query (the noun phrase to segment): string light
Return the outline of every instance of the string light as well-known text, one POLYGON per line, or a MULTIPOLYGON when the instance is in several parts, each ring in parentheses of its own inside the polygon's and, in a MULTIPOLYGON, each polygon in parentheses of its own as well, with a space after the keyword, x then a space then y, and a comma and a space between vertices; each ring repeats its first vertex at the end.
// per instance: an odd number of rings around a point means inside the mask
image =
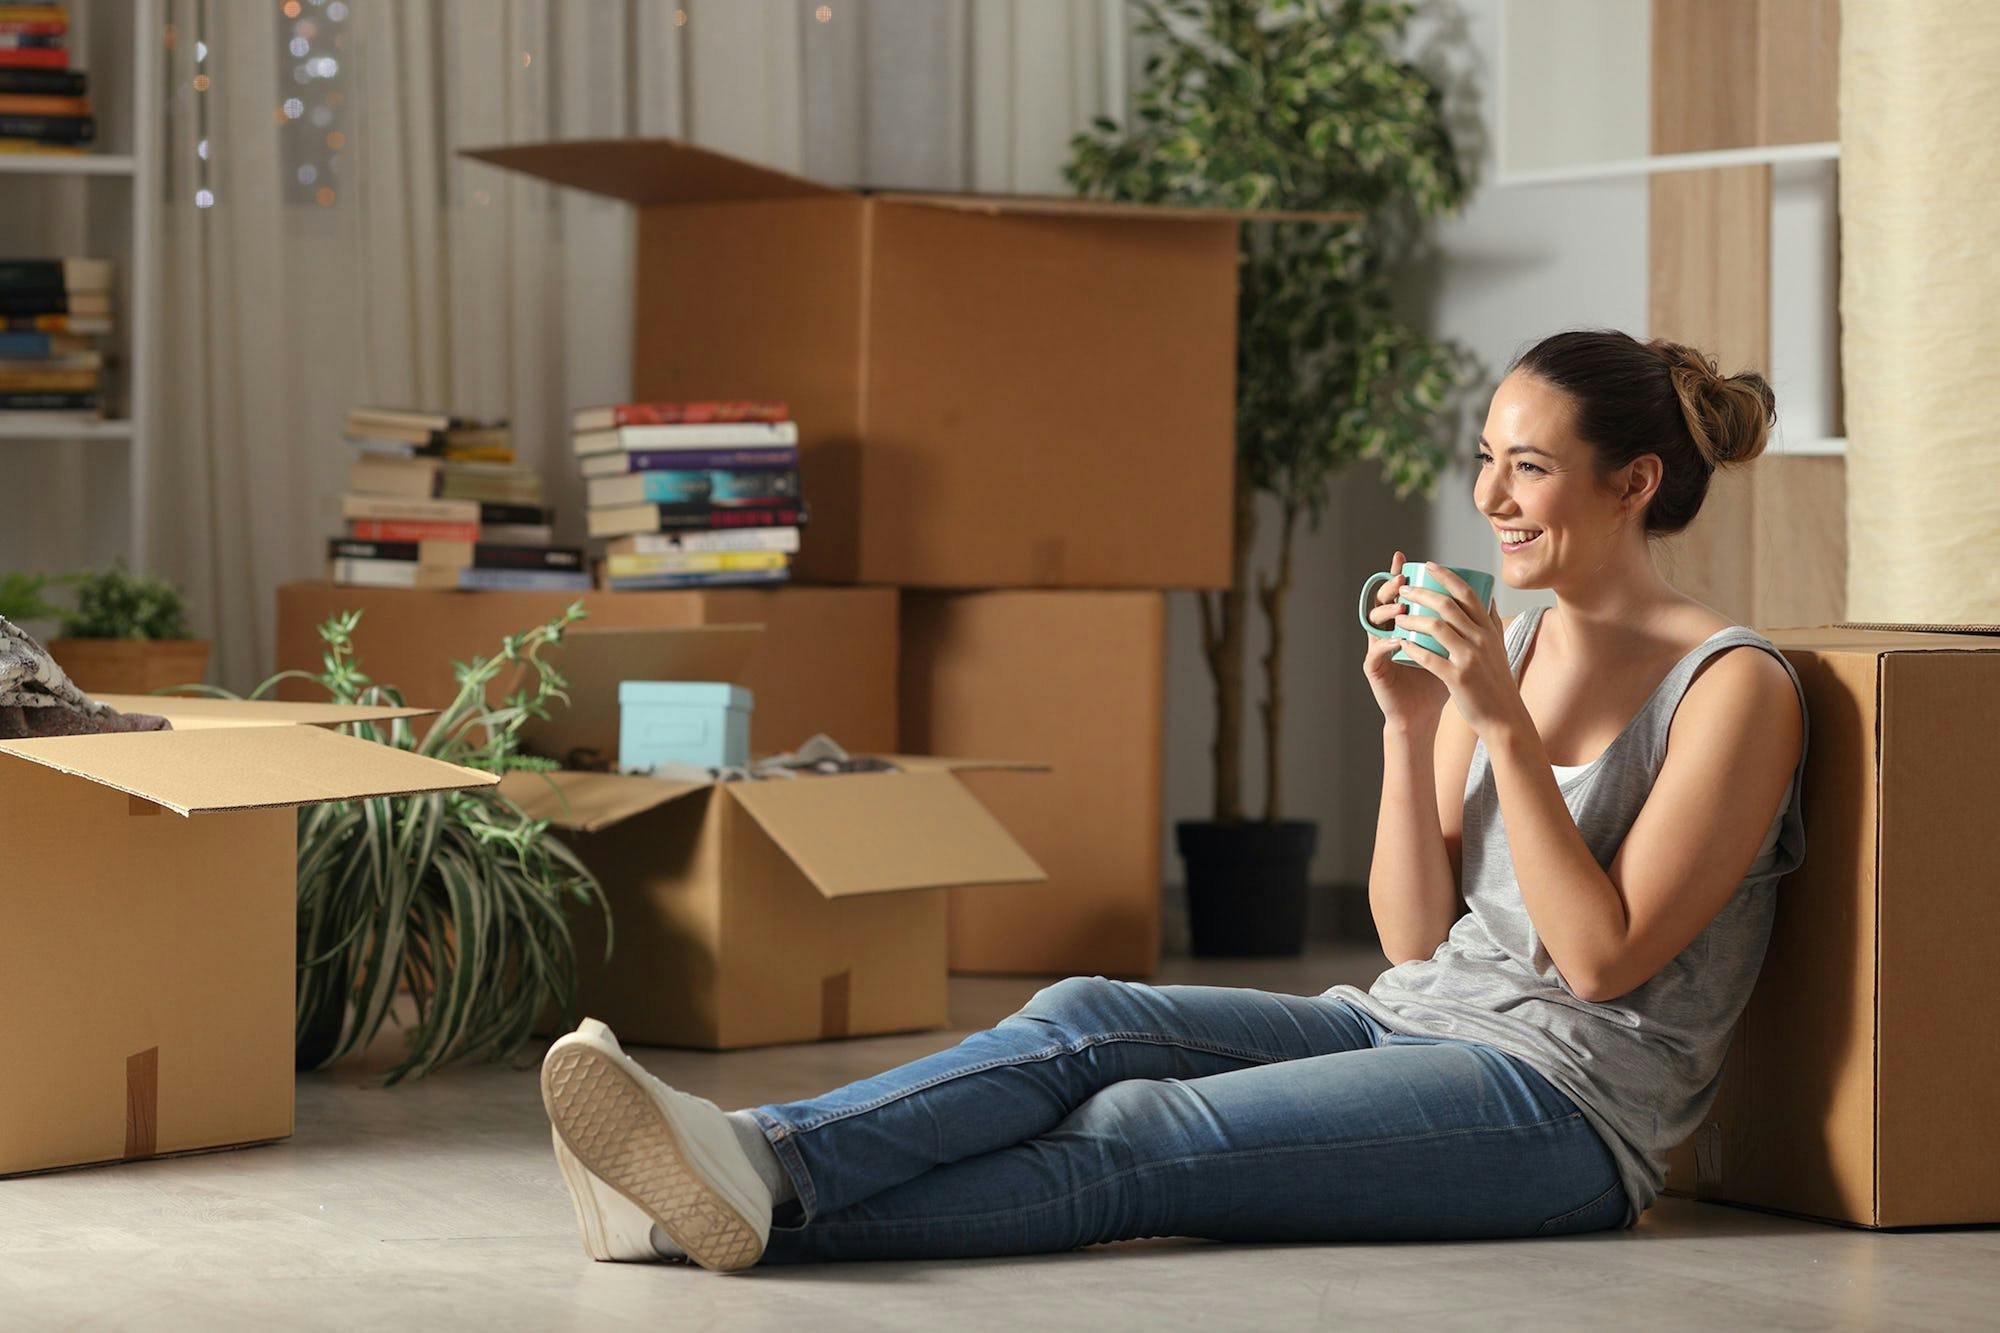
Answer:
POLYGON ((823 24, 830 22, 832 15, 831 7, 827 5, 820 5, 815 11, 814 15, 817 21, 823 24))
POLYGON ((673 21, 676 27, 685 26, 688 20, 687 12, 683 9, 677 9, 674 14, 673 21))
POLYGON ((211 83, 210 78, 206 73, 196 75, 191 83, 197 93, 204 93, 209 90, 211 83))
POLYGON ((524 68, 530 67, 532 63, 532 53, 525 51, 521 52, 521 63, 524 68))

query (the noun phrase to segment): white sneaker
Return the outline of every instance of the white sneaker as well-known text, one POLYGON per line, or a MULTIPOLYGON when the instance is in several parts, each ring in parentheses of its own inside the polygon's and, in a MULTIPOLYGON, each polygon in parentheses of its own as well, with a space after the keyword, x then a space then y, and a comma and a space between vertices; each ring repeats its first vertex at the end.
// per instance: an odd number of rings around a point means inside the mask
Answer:
POLYGON ((553 1044, 542 1065, 541 1088, 562 1163, 564 1147, 574 1156, 562 1168, 576 1205, 587 1252, 600 1259, 656 1258, 650 1235, 652 1223, 701 1267, 722 1272, 748 1268, 760 1258, 768 1239, 772 1207, 770 1194, 717 1106, 662 1084, 624 1053, 606 1025, 591 1018, 553 1044))
POLYGON ((584 1248, 591 1258, 603 1262, 657 1262, 667 1257, 651 1242, 656 1223, 643 1209, 591 1174, 565 1145, 558 1131, 551 1125, 554 1155, 573 1202, 584 1248))

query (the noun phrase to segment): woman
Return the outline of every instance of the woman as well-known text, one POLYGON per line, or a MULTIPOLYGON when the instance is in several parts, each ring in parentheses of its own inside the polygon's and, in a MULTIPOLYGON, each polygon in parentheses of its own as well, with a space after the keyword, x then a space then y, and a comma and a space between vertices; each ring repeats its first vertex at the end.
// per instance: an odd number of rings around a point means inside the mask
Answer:
POLYGON ((1567 1234, 1631 1225, 1661 1185, 1663 1154, 1688 1135, 1711 1100, 1728 1035, 1762 963, 1778 879, 1803 861, 1800 793, 1807 725, 1796 674, 1766 639, 1677 591, 1655 570, 1649 542, 1693 520, 1717 468, 1754 459, 1774 422, 1771 390, 1758 375, 1720 376, 1706 356, 1678 345, 1596 330, 1553 335, 1522 355, 1495 393, 1478 447, 1475 503, 1503 540, 1501 576, 1510 587, 1551 589, 1556 605, 1502 621, 1446 570, 1440 592, 1387 583, 1370 615, 1380 625, 1417 623, 1449 653, 1371 637, 1363 668, 1384 717, 1385 774, 1369 889, 1389 968, 1367 992, 1341 985, 1317 996, 1067 978, 955 1047, 807 1101, 728 1113, 649 1077, 596 1022, 556 1042, 543 1068, 544 1099, 589 1252, 603 1260, 686 1255, 712 1270, 812 1259, 1018 1254, 1159 1234, 1238 1240, 1432 1239, 1567 1234), (1404 601, 1439 613, 1417 622, 1404 601), (1388 661, 1401 645, 1417 665, 1388 661))

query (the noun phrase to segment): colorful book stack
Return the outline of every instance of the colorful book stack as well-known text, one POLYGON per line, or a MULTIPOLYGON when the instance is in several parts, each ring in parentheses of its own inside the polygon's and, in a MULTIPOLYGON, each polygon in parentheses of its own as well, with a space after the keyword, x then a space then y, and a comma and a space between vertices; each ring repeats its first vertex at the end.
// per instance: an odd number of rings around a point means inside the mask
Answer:
POLYGON ((476 589, 588 590, 592 583, 582 550, 553 546, 552 516, 545 505, 540 476, 515 464, 508 425, 410 409, 357 406, 348 413, 344 435, 355 451, 342 504, 346 533, 329 541, 329 577, 348 585, 476 589))
POLYGON ((110 332, 111 261, 98 259, 0 259, 0 418, 10 422, 94 420, 103 416, 103 355, 92 339, 110 332))
POLYGON ((95 126, 87 96, 87 76, 84 71, 69 69, 68 35, 70 14, 61 3, 0 2, 0 152, 83 153, 95 137, 95 126))
POLYGON ((808 514, 799 485, 796 424, 783 402, 714 401, 630 404, 582 409, 573 417, 573 442, 587 490, 589 536, 608 540, 604 571, 607 588, 622 590, 785 582, 808 514))

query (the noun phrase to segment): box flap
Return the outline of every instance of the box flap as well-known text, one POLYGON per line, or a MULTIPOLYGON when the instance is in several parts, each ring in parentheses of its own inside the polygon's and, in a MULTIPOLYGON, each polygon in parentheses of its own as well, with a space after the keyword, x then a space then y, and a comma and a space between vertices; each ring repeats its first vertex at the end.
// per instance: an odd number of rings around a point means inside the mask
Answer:
POLYGON ((565 141, 463 150, 460 155, 562 185, 643 205, 739 201, 786 198, 853 197, 853 192, 820 183, 670 137, 565 141))
POLYGON ((546 819, 559 828, 580 832, 598 832, 657 807, 699 791, 705 791, 715 784, 662 781, 643 777, 565 770, 548 773, 512 772, 501 782, 501 794, 514 802, 531 818, 546 819))
POLYGON ((1780 628, 1761 631, 1779 649, 1883 653, 1905 651, 1967 650, 1986 651, 2000 649, 2000 635, 1989 635, 1980 630, 1954 626, 1949 629, 1881 626, 1844 623, 1830 626, 1780 628))
POLYGON ((1047 876, 991 814, 955 777, 943 772, 857 774, 724 784, 724 788, 826 898, 910 889, 1044 880, 1047 876))
POLYGON ((168 718, 176 730, 249 726, 295 725, 331 726, 355 722, 380 721, 428 716, 438 711, 430 708, 347 706, 329 703, 294 703, 271 700, 241 701, 199 696, 99 694, 91 697, 124 713, 150 713, 168 718))
POLYGON ((499 779, 491 773, 456 766, 384 745, 312 727, 267 725, 49 738, 0 742, 0 754, 12 755, 143 798, 183 815, 299 805, 364 797, 401 795, 494 785, 499 779))
POLYGON ((1959 623, 1949 624, 1914 622, 1837 622, 1835 627, 1845 629, 1862 629, 1926 634, 1971 635, 2000 635, 2000 625, 1977 623, 1959 623))
POLYGON ((1261 220, 1318 222, 1359 221, 1363 215, 1353 210, 1293 210, 1164 205, 1058 196, 996 195, 960 193, 883 191, 871 196, 886 203, 915 205, 991 215, 1014 214, 1163 221, 1261 220))
POLYGON ((1039 762, 893 754, 880 756, 908 772, 943 772, 956 773, 982 771, 1007 771, 1033 773, 1050 772, 1050 765, 1039 762))
POLYGON ((520 731, 522 742, 529 751, 571 765, 571 756, 586 750, 609 765, 618 755, 620 722, 619 687, 626 680, 695 680, 740 683, 750 659, 762 642, 764 626, 756 623, 678 628, 568 629, 559 644, 544 650, 550 663, 566 677, 570 705, 554 705, 548 720, 530 719, 520 731))

